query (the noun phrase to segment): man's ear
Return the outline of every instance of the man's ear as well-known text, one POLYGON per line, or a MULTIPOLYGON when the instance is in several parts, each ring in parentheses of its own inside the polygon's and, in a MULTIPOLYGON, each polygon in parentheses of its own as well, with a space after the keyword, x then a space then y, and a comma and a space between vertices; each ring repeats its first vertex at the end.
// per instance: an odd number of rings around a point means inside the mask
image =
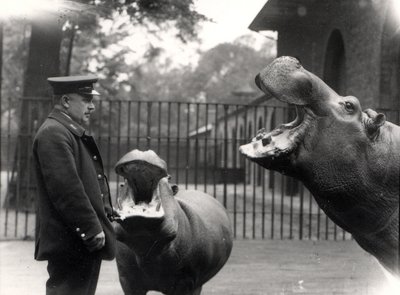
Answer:
POLYGON ((60 103, 63 107, 67 109, 68 107, 69 109, 69 102, 70 98, 66 95, 62 95, 60 99, 60 103))

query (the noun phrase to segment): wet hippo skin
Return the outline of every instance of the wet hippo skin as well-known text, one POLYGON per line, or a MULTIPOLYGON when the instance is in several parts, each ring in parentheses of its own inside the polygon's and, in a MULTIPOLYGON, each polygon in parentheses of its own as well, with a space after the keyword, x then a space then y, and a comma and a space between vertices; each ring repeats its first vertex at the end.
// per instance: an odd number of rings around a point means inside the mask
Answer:
POLYGON ((298 179, 309 189, 324 212, 339 226, 351 233, 360 246, 378 259, 381 264, 393 274, 399 275, 398 262, 400 147, 400 127, 387 121, 384 115, 371 110, 362 111, 358 98, 351 96, 340 96, 315 75, 303 68, 297 59, 290 57, 279 57, 257 75, 256 84, 263 91, 296 107, 297 117, 293 122, 283 125, 269 132, 264 129, 260 130, 251 142, 240 147, 240 152, 252 161, 267 169, 274 170, 298 179))
POLYGON ((134 150, 123 156, 116 166, 116 172, 125 178, 125 183, 118 198, 118 222, 115 226, 117 237, 117 254, 116 258, 120 281, 124 293, 137 295, 146 294, 150 289, 167 294, 183 295, 188 294, 200 294, 202 286, 220 270, 229 258, 232 247, 232 235, 230 222, 224 207, 215 199, 211 196, 202 192, 193 190, 177 190, 169 184, 166 163, 152 151, 143 152, 138 150, 134 150))

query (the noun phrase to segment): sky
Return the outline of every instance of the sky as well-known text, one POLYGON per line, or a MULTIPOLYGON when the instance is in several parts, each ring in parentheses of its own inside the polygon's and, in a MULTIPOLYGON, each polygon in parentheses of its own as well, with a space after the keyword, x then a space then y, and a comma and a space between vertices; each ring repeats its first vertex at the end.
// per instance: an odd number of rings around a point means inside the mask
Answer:
POLYGON ((203 25, 203 28, 200 32, 200 36, 203 41, 203 47, 208 49, 219 43, 232 41, 239 36, 250 33, 261 37, 259 34, 249 30, 248 27, 257 14, 262 8, 267 1, 268 0, 197 0, 195 3, 196 10, 201 13, 214 20, 215 20, 215 23, 208 23, 203 25))

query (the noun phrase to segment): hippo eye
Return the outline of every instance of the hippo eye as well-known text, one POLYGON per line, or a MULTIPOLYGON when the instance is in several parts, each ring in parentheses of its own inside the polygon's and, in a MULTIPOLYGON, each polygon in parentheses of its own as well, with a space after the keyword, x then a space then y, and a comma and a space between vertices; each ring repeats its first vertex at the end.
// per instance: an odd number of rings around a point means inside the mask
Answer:
POLYGON ((346 110, 347 111, 351 113, 355 111, 355 109, 354 104, 353 104, 350 102, 346 102, 345 101, 344 106, 346 110))

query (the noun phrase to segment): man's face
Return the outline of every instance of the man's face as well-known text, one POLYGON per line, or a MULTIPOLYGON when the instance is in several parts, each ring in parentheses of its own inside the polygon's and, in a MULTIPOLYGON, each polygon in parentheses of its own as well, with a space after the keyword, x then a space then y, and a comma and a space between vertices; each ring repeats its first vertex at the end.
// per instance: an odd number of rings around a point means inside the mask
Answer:
POLYGON ((69 106, 67 111, 73 120, 80 124, 87 124, 89 121, 91 114, 95 109, 95 107, 93 101, 93 96, 91 95, 87 95, 79 94, 73 93, 75 94, 69 94, 68 97, 69 97, 68 104, 69 106))

